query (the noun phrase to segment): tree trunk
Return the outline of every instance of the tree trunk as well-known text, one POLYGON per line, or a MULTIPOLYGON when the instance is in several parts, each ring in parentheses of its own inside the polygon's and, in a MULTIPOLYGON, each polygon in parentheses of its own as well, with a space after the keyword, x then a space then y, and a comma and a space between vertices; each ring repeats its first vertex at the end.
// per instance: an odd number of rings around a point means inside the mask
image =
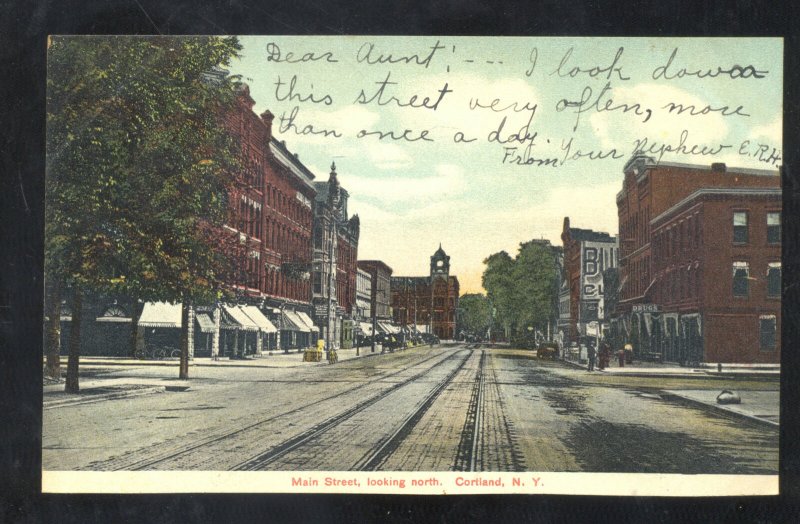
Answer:
POLYGON ((140 317, 144 307, 144 303, 140 303, 135 300, 131 309, 132 313, 131 318, 131 330, 129 336, 129 357, 135 358, 138 341, 138 325, 140 317))
POLYGON ((189 379, 189 345, 188 334, 189 312, 189 305, 185 300, 182 304, 181 313, 180 351, 180 360, 179 379, 189 379))
POLYGON ((79 370, 80 340, 82 309, 82 289, 75 287, 73 295, 71 328, 70 332, 69 349, 65 390, 68 393, 77 393, 80 391, 79 382, 79 370))
POLYGON ((46 368, 45 373, 48 378, 60 379, 61 374, 60 365, 61 333, 60 319, 61 315, 61 282, 57 279, 49 284, 47 288, 46 306, 47 304, 46 314, 48 318, 46 326, 45 340, 46 354, 46 368))

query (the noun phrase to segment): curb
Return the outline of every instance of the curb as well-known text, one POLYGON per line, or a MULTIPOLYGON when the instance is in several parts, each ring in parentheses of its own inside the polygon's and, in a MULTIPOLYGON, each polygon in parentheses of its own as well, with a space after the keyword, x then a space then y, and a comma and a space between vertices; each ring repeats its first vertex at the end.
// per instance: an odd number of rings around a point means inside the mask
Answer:
POLYGON ((777 430, 780 426, 780 422, 775 422, 752 415, 737 412, 717 405, 711 404, 662 390, 659 393, 662 399, 669 401, 676 401, 680 403, 689 404, 700 409, 743 421, 753 423, 773 429, 777 430))
POLYGON ((152 387, 140 388, 93 395, 85 398, 79 398, 61 399, 43 402, 43 409, 71 406, 129 397, 137 396, 156 393, 162 393, 166 391, 166 386, 154 386, 152 387))

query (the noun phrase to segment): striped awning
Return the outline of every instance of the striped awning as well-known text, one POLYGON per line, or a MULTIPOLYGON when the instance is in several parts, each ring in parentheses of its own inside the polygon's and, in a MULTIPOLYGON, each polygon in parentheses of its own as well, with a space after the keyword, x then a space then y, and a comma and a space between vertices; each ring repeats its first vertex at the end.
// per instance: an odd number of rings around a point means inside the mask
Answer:
POLYGON ((297 314, 302 321, 309 327, 310 331, 315 332, 319 332, 319 328, 318 327, 314 325, 313 321, 306 313, 302 312, 297 312, 297 314))
POLYGON ((182 307, 181 303, 173 304, 165 302, 146 302, 144 306, 138 325, 143 327, 164 328, 180 328, 181 324, 181 313, 182 307))
POLYGON ((283 310, 281 330, 306 332, 309 331, 308 329, 299 317, 292 311, 283 310))
POLYGON ((215 333, 215 326, 213 320, 205 313, 196 313, 196 319, 202 333, 215 333))
POLYGON ((276 333, 278 330, 263 314, 256 306, 249 305, 240 307, 246 315, 264 332, 269 333, 276 333))
POLYGON ((237 328, 249 331, 257 331, 261 328, 238 306, 233 306, 223 305, 224 310, 235 323, 237 328))

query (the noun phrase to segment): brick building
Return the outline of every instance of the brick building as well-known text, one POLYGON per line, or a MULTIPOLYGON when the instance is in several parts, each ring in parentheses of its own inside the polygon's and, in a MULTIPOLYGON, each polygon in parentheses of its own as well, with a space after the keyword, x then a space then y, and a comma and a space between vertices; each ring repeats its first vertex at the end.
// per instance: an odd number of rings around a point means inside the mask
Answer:
POLYGON ((638 357, 685 363, 716 362, 750 363, 778 362, 780 357, 780 219, 781 201, 780 178, 777 171, 731 168, 719 163, 709 167, 674 163, 656 163, 651 157, 635 156, 626 164, 623 188, 617 196, 621 244, 620 251, 619 300, 611 335, 617 345, 630 341, 638 357))
POLYGON ((391 267, 379 260, 362 260, 357 262, 358 268, 368 273, 370 277, 371 294, 370 303, 370 307, 371 313, 377 321, 389 321, 392 319, 391 306, 391 278, 393 271, 391 267))
MULTIPOLYGON (((231 194, 230 201, 234 209, 227 228, 239 238, 239 242, 246 250, 238 280, 232 284, 240 291, 241 301, 259 306, 281 333, 276 343, 284 348, 306 346, 312 344, 318 330, 310 323, 309 316, 313 311, 311 303, 311 235, 313 219, 313 204, 316 194, 313 175, 285 145, 272 137, 273 116, 268 110, 257 117, 252 109, 254 105, 247 86, 242 84, 236 108, 227 113, 223 123, 240 145, 245 190, 231 194)), ((225 319, 223 310, 223 324, 237 326, 235 319, 225 319)))
POLYGON ((357 252, 360 233, 360 221, 358 215, 348 216, 348 203, 349 193, 339 185, 335 164, 332 164, 328 181, 314 183, 317 190, 314 217, 313 257, 312 279, 313 283, 312 291, 316 323, 322 328, 321 335, 327 340, 329 330, 331 343, 342 348, 350 348, 354 339, 355 323, 354 319, 356 300, 357 252))
POLYGON ((596 232, 592 230, 571 227, 569 217, 565 217, 561 236, 563 247, 563 271, 559 291, 559 302, 558 338, 564 346, 578 341, 581 336, 597 337, 602 334, 602 329, 606 319, 604 304, 605 290, 603 275, 606 270, 617 267, 618 263, 619 244, 617 238, 604 232, 596 232))
POLYGON ((456 275, 450 275, 450 258, 444 251, 440 245, 438 249, 430 258, 430 272, 428 277, 391 277, 391 302, 394 323, 406 327, 416 326, 418 330, 432 333, 442 339, 453 339, 456 335, 456 322, 459 292, 459 283, 456 275))

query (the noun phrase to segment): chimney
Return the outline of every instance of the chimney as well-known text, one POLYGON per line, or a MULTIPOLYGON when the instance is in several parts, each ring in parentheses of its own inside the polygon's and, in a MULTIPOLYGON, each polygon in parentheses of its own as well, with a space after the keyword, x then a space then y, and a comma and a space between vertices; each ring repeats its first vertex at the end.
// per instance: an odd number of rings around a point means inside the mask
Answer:
POLYGON ((269 148, 269 143, 272 137, 272 124, 274 119, 274 115, 268 110, 265 110, 260 116, 267 129, 267 148, 269 148))
POLYGON ((727 164, 719 162, 721 163, 712 163, 711 165, 711 169, 713 172, 717 172, 722 173, 726 172, 726 165, 727 164))

